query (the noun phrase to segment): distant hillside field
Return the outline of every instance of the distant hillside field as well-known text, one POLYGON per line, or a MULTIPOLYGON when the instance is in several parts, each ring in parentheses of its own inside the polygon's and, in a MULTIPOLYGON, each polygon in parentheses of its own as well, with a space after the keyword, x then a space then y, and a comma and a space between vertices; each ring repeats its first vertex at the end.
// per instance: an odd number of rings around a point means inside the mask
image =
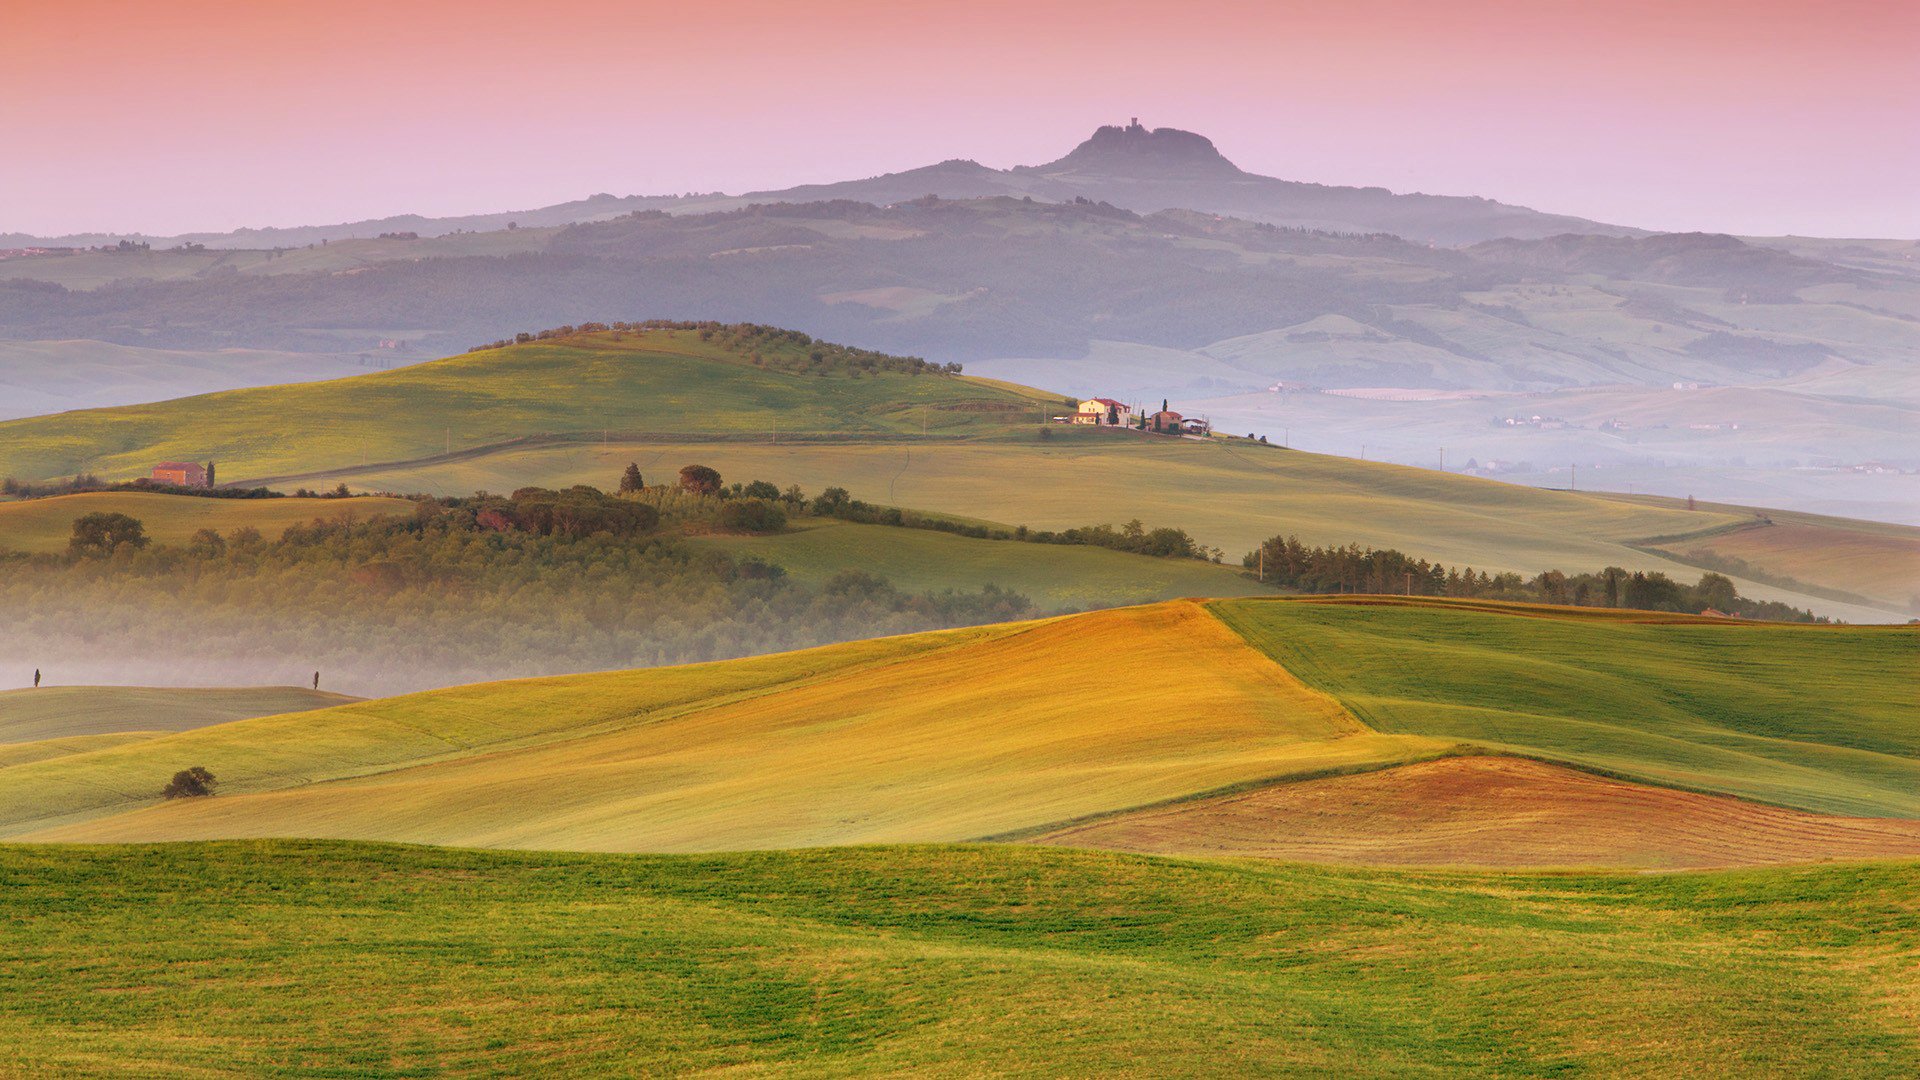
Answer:
POLYGON ((703 340, 693 331, 602 333, 508 347, 348 379, 242 390, 117 409, 85 411, 0 423, 0 473, 31 480, 90 471, 110 480, 133 478, 166 459, 217 460, 227 482, 425 457, 538 436, 644 432, 773 437, 774 433, 856 435, 976 433, 1016 422, 1029 426, 1046 410, 1059 411, 1060 399, 1005 384, 954 376, 819 368, 820 374, 798 374, 773 364, 806 364, 807 349, 780 342, 758 347, 770 364, 757 367, 748 348, 703 340))
POLYGON ((383 515, 412 513, 415 505, 406 499, 375 497, 332 499, 289 498, 267 499, 224 499, 130 491, 95 492, 0 503, 0 551, 53 552, 66 550, 74 519, 93 512, 124 513, 141 521, 152 542, 182 544, 199 530, 210 528, 224 535, 243 527, 255 527, 265 536, 276 536, 290 526, 347 514, 364 519, 383 515))
POLYGON ((1920 974, 1911 862, 1681 875, 1437 874, 1186 860, 1016 847, 898 847, 670 857, 455 850, 310 841, 98 848, 0 847, 9 918, 0 921, 5 987, 0 1026, 10 1063, 23 1074, 214 1073, 677 1075, 730 1072, 853 1075, 1332 1075, 1362 1077, 1567 1074, 1637 1077, 1758 1074, 1906 1077, 1920 1070, 1911 1019, 1920 974))
POLYGON ((315 836, 502 847, 685 851, 1013 838, 1186 853, 1314 855, 1316 835, 1335 859, 1445 865, 1715 866, 1920 853, 1920 748, 1910 699, 1920 635, 1903 629, 1736 623, 1690 616, 1465 602, 1301 598, 1174 602, 1024 623, 898 637, 715 664, 476 685, 287 716, 258 718, 16 766, 0 772, 0 837, 97 842, 315 836), (208 766, 224 785, 215 799, 162 802, 158 785, 187 763, 208 766), (1491 801, 1450 794, 1492 780, 1512 795, 1491 801), (1461 829, 1491 807, 1526 804, 1530 812, 1461 829), (1340 817, 1318 793, 1374 812, 1340 817), (1709 843, 1675 821, 1717 821, 1709 843), (1554 764, 1500 766, 1516 756, 1554 764))
MULTIPOLYGON (((1275 534, 1296 534, 1307 543, 1393 547, 1431 559, 1488 571, 1596 570, 1609 565, 1666 572, 1680 580, 1697 580, 1702 569, 1628 546, 1641 538, 1692 534, 1751 521, 1751 511, 1728 507, 1695 510, 1506 484, 1476 478, 1217 439, 1207 442, 1054 427, 1044 442, 1029 428, 1000 439, 950 442, 699 442, 672 440, 509 449, 456 461, 337 474, 356 489, 438 492, 509 491, 524 485, 610 484, 629 460, 654 476, 697 461, 715 467, 729 480, 761 478, 813 492, 836 485, 874 503, 927 508, 983 520, 1056 529, 1101 522, 1176 526, 1236 558, 1275 534)), ((1733 574, 1743 595, 1779 599, 1853 622, 1885 622, 1897 617, 1887 609, 1807 594, 1733 574)), ((1802 541, 1824 543, 1815 533, 1802 541)))
MULTIPOLYGON (((1131 520, 1186 529, 1199 542, 1238 556, 1274 534, 1292 533, 1313 544, 1365 543, 1490 572, 1592 571, 1611 564, 1697 579, 1701 568, 1629 545, 1644 538, 1692 536, 1749 520, 1733 508, 1679 509, 1503 484, 1453 474, 1295 452, 1236 439, 1188 440, 1038 423, 1065 405, 1039 389, 929 371, 914 362, 796 342, 778 332, 757 339, 685 329, 582 334, 485 351, 350 379, 247 390, 140 406, 0 423, 0 472, 29 480, 90 470, 110 479, 144 474, 159 459, 217 460, 226 481, 400 492, 507 492, 526 485, 612 487, 629 461, 656 483, 692 462, 715 466, 730 480, 764 479, 813 491, 840 485, 865 501, 1051 529, 1131 520)), ((1870 551, 1826 561, 1811 592, 1795 574, 1770 570, 1838 537, 1813 531, 1752 559, 1754 574, 1732 573, 1744 595, 1780 600, 1851 621, 1886 621, 1905 608, 1869 580, 1880 560, 1870 551), (1863 571, 1853 583, 1849 558, 1863 571)))
POLYGON ((933 531, 851 523, 834 519, 802 518, 791 532, 766 536, 713 536, 693 538, 689 543, 739 556, 755 556, 780 565, 799 580, 816 585, 845 570, 878 574, 902 590, 913 592, 980 588, 991 584, 1028 596, 1043 610, 1058 610, 1183 597, 1265 595, 1273 593, 1237 568, 1181 558, 1154 558, 1088 546, 1039 544, 975 539, 933 531))
MULTIPOLYGON (((0 743, 14 743, 75 736, 93 736, 129 732, 178 732, 247 718, 331 707, 359 700, 348 696, 296 687, 194 688, 110 686, 66 686, 49 684, 36 689, 0 691, 0 743)), ((49 676, 58 679, 58 665, 49 660, 49 676)))

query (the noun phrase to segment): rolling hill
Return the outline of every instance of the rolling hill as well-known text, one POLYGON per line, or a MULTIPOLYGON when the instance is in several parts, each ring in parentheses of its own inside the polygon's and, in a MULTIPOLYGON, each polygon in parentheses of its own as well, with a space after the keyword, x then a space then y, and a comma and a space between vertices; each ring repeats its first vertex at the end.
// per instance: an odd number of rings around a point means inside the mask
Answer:
POLYGON ((128 746, 170 733, 248 718, 328 707, 360 700, 349 696, 290 687, 213 688, 175 688, 49 685, 31 689, 0 691, 0 769, 77 754, 128 746))
POLYGON ((866 357, 836 348, 829 354, 801 339, 706 340, 698 330, 663 330, 580 335, 471 353, 413 367, 338 380, 236 391, 111 410, 91 410, 0 424, 0 471, 25 479, 92 471, 109 480, 143 475, 156 459, 218 459, 227 477, 257 477, 436 456, 561 433, 649 432, 768 437, 784 426, 793 434, 885 435, 965 433, 1030 423, 1060 400, 1025 388, 935 373, 911 374, 863 366, 866 357))
POLYGON ((1464 864, 1574 863, 1665 867, 1920 854, 1920 753, 1909 700, 1920 635, 1898 628, 1809 627, 1585 609, 1358 598, 1176 602, 1033 622, 892 638, 715 664, 462 687, 290 716, 247 720, 15 767, 0 773, 0 837, 96 842, 314 836, 508 847, 682 851, 1034 837, 1178 852, 1311 853, 1314 831, 1342 836, 1348 858, 1464 864), (1451 815, 1433 794, 1486 778, 1463 754, 1551 762, 1517 776, 1531 811, 1507 816, 1468 795, 1451 815), (201 763, 223 781, 217 798, 166 802, 157 795, 165 774, 201 763), (1720 823, 1710 843, 1661 823, 1676 812, 1720 823), (1315 785, 1339 784, 1333 795, 1375 811, 1328 818, 1315 785), (1558 816, 1583 824, 1557 844, 1543 833, 1558 816), (1466 810, 1505 822, 1460 831, 1466 810), (1249 791, 1232 814, 1210 807, 1249 791), (1315 780, 1384 769, 1377 778, 1315 780))
MULTIPOLYGON (((1200 542, 1237 555, 1277 532, 1295 532, 1308 542, 1389 546, 1455 564, 1522 573, 1621 566, 1697 577, 1697 567, 1632 545, 1642 539, 1693 535, 1748 520, 1744 512, 1676 510, 1216 439, 1203 442, 1034 425, 1062 400, 1039 390, 914 367, 785 337, 653 330, 593 332, 485 350, 409 368, 332 381, 246 390, 139 406, 0 423, 0 472, 28 479, 92 470, 110 479, 143 474, 155 460, 215 458, 233 482, 452 494, 583 483, 607 487, 629 461, 651 477, 700 461, 735 479, 764 479, 813 491, 837 485, 868 501, 1053 529, 1133 519, 1185 528, 1200 542)), ((1768 564, 1798 556, 1753 558, 1754 576, 1734 574, 1745 594, 1807 606, 1854 622, 1893 617, 1866 571, 1848 588, 1846 560, 1828 561, 1815 595, 1771 578, 1768 564)), ((1788 545, 1818 547, 1827 537, 1816 530, 1788 545)))
POLYGON ((0 847, 10 917, 0 921, 0 1033, 19 1072, 527 1074, 579 1076, 740 1072, 857 1075, 1085 1074, 1242 1076, 1263 1072, 1352 1076, 1780 1074, 1911 1075, 1920 1065, 1913 1024, 1917 975, 1911 863, 1672 875, 1462 875, 1185 860, 1015 847, 893 847, 689 857, 474 851, 336 843, 272 842, 93 848, 0 847))
POLYGON ((0 743, 20 743, 56 738, 136 732, 180 732, 246 718, 299 712, 345 704, 358 700, 349 696, 292 687, 196 688, 104 686, 64 686, 51 683, 38 689, 0 691, 0 743))

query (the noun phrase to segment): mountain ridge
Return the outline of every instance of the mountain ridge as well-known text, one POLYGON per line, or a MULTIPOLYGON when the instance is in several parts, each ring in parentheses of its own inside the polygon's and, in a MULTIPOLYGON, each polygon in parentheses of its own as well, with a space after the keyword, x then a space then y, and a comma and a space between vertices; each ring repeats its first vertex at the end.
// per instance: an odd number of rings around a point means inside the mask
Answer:
POLYGON ((1455 246, 1504 237, 1539 238, 1565 232, 1634 236, 1646 231, 1469 196, 1396 193, 1385 188, 1325 185, 1246 173, 1198 133, 1170 127, 1147 129, 1136 118, 1128 126, 1104 125, 1067 154, 1046 164, 997 169, 963 157, 865 178, 748 191, 742 194, 612 195, 607 193, 526 210, 442 217, 408 214, 326 225, 255 228, 162 236, 139 233, 79 233, 47 238, 18 233, 0 234, 0 247, 94 246, 126 239, 158 244, 200 244, 216 248, 294 246, 397 232, 439 237, 457 232, 585 224, 647 209, 690 214, 737 208, 758 202, 867 201, 883 205, 926 196, 973 198, 1001 195, 1063 201, 1087 198, 1142 212, 1183 209, 1239 216, 1270 224, 1351 232, 1389 232, 1413 241, 1455 246))

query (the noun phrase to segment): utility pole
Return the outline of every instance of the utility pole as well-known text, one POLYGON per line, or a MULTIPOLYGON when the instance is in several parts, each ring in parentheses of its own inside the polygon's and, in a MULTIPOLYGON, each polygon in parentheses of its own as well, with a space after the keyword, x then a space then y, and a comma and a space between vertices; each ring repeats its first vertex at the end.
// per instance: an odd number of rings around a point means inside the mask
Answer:
POLYGON ((451 453, 451 427, 449 424, 446 430, 446 452, 449 456, 451 453))
POLYGON ((1445 451, 1443 446, 1439 450, 1439 467, 1440 471, 1445 472, 1445 451))
POLYGON ((1409 598, 1411 595, 1411 571, 1406 571, 1406 594, 1409 598))
POLYGON ((1259 559, 1258 566, 1258 580, 1264 583, 1264 542, 1258 549, 1258 555, 1259 559))
POLYGON ((1570 492, 1577 490, 1577 462, 1570 464, 1570 492))

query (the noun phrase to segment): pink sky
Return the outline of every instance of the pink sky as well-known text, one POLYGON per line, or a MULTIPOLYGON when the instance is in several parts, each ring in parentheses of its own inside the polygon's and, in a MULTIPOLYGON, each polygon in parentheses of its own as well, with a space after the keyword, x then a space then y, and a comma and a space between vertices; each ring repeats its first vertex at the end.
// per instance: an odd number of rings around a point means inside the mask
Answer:
POLYGON ((1920 237, 1920 4, 1886 0, 1646 2, 1325 0, 917 4, 855 0, 720 5, 504 0, 10 0, 0 83, 0 231, 183 231, 334 222, 406 212, 440 215, 536 207, 586 195, 745 190, 870 175, 963 156, 1001 167, 1053 159, 1101 123, 1142 121, 1200 131, 1245 169, 1292 179, 1488 197, 1613 222, 1665 229, 1920 237))

